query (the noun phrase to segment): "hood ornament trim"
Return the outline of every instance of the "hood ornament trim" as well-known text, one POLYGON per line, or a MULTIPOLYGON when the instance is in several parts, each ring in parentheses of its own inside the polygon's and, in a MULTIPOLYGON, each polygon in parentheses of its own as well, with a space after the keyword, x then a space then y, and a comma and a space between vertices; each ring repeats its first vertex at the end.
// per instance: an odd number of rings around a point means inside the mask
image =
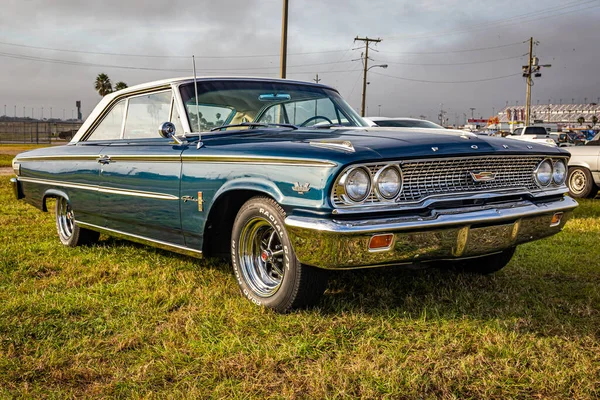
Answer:
POLYGON ((316 147, 333 149, 336 150, 340 150, 353 153, 355 152, 355 149, 350 141, 342 141, 325 140, 321 141, 309 141, 309 145, 316 147))

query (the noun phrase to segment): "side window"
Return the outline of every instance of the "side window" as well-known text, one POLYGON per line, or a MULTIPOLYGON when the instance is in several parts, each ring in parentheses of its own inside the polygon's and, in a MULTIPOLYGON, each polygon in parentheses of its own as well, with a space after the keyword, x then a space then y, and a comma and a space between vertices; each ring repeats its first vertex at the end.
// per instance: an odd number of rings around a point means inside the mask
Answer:
POLYGON ((171 102, 171 91, 162 92, 133 97, 129 99, 126 121, 125 122, 124 139, 149 138, 154 138, 158 137, 158 128, 161 123, 169 121, 171 102))
POLYGON ((115 105, 114 105, 110 112, 106 115, 87 140, 89 141, 102 140, 114 140, 120 138, 124 114, 125 108, 125 100, 122 100, 115 105))

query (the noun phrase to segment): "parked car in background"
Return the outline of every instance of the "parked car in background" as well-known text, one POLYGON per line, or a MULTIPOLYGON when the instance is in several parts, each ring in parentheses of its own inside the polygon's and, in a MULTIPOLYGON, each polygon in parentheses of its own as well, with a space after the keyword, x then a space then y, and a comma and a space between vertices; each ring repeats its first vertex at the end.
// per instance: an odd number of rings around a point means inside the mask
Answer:
POLYGON ((507 138, 526 141, 529 142, 539 143, 552 146, 557 146, 558 138, 558 134, 548 132, 545 127, 537 126, 528 126, 526 127, 518 128, 513 131, 507 138))
POLYGON ((15 177, 11 179, 15 196, 46 212, 49 198, 55 198, 56 227, 60 241, 70 247, 97 241, 101 232, 192 256, 229 255, 240 292, 251 302, 281 311, 316 303, 326 288, 326 271, 441 261, 471 272, 490 273, 506 266, 518 245, 559 233, 577 202, 564 195, 568 151, 530 143, 471 135, 439 129, 422 129, 418 135, 408 127, 392 131, 369 127, 331 86, 276 79, 214 78, 174 79, 134 86, 105 96, 69 144, 25 152, 13 159, 15 177))
POLYGON ((600 184, 600 134, 597 134, 592 140, 581 146, 568 147, 567 149, 571 154, 571 158, 568 165, 569 168, 567 181, 570 195, 577 198, 592 198, 597 195, 600 184))
POLYGON ((570 131, 558 133, 558 146, 563 147, 577 146, 585 144, 587 140, 585 135, 578 132, 570 131))
POLYGON ((411 118, 397 117, 399 118, 379 117, 366 117, 365 120, 369 122, 370 126, 389 127, 400 128, 415 128, 438 129, 446 129, 442 126, 426 120, 411 118))

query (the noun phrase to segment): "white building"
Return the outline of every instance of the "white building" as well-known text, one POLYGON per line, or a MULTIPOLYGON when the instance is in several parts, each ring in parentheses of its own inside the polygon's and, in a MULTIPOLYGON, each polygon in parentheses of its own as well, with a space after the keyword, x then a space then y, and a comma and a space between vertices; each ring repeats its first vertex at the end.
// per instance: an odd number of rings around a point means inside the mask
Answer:
MULTIPOLYGON (((592 119, 594 115, 600 122, 600 105, 594 103, 589 104, 568 104, 558 105, 548 104, 531 106, 531 123, 537 125, 543 125, 549 128, 553 131, 558 131, 570 128, 584 128, 593 125, 592 119), (581 125, 578 121, 579 117, 583 117, 585 122, 581 125)), ((524 126, 525 112, 525 106, 509 106, 498 113, 502 131, 512 131, 517 128, 524 126)), ((596 123, 594 128, 600 127, 600 123, 596 123)))

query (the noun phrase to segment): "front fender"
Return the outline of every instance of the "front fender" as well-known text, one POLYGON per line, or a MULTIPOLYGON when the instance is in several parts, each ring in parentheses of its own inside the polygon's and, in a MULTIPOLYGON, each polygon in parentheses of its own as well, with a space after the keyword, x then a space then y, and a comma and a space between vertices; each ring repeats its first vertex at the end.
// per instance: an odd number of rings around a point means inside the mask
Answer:
POLYGON ((235 190, 247 190, 263 192, 264 194, 268 195, 281 204, 284 200, 284 196, 276 185, 271 181, 256 177, 248 177, 244 178, 239 178, 227 181, 218 189, 214 196, 213 203, 218 201, 219 198, 226 193, 235 190))

